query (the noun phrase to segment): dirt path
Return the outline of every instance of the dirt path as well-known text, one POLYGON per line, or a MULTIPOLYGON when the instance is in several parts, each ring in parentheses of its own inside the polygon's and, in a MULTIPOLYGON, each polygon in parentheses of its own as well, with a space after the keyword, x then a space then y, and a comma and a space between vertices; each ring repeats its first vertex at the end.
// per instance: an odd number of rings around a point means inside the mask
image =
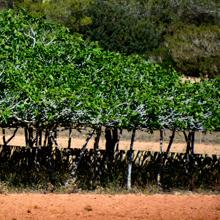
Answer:
POLYGON ((93 219, 97 220, 112 219, 116 220, 123 219, 149 219, 153 220, 157 219, 182 220, 186 219, 205 220, 220 219, 220 195, 140 195, 142 194, 114 195, 86 194, 22 194, 11 194, 7 195, 0 195, 0 220, 15 220, 26 219, 49 220, 58 219, 62 220, 93 219))

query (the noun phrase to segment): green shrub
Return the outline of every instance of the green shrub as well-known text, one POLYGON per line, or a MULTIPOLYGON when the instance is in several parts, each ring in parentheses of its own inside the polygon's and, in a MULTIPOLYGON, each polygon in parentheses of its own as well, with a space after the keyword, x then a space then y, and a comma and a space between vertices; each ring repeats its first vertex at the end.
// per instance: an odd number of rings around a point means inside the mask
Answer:
POLYGON ((172 35, 167 35, 165 39, 165 46, 166 50, 170 53, 170 56, 174 62, 177 69, 187 75, 200 76, 205 76, 212 77, 220 74, 220 27, 216 26, 201 26, 197 27, 193 25, 184 25, 179 27, 174 31, 172 35))

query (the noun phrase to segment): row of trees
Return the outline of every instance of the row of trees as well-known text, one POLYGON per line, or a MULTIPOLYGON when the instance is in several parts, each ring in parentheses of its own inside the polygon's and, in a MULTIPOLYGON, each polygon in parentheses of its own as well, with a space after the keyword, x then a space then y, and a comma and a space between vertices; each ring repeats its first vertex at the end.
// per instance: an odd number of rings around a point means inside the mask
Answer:
MULTIPOLYGON (((31 0, 14 0, 14 6, 24 8, 35 14, 40 14, 51 20, 60 22, 68 27, 71 31, 82 33, 84 37, 98 42, 105 49, 119 52, 127 54, 139 54, 157 63, 162 63, 165 65, 173 65, 175 69, 187 75, 197 76, 201 75, 211 77, 219 75, 220 71, 220 5, 218 0, 180 0, 176 1, 170 0, 104 0, 50 0, 46 1, 40 0, 35 1, 31 0)), ((12 5, 12 0, 8 0, 8 6, 12 5)))
POLYGON ((25 13, 19 13, 12 11, 5 11, 0 13, 0 60, 0 126, 20 126, 50 127, 63 126, 88 126, 97 128, 101 126, 118 128, 155 130, 164 128, 182 130, 220 130, 220 105, 219 101, 220 95, 220 78, 205 80, 199 83, 182 82, 181 77, 175 70, 166 68, 149 62, 137 55, 127 56, 117 53, 103 50, 97 44, 86 41, 76 34, 72 35, 62 26, 50 23, 40 18, 31 16, 25 13))
MULTIPOLYGON (((71 170, 71 176, 76 177, 81 161, 85 154, 88 142, 95 133, 93 164, 88 167, 93 171, 93 176, 88 177, 96 184, 98 176, 105 176, 105 171, 102 172, 101 168, 105 162, 109 162, 107 168, 112 166, 120 135, 118 131, 123 129, 132 130, 130 149, 127 158, 128 165, 127 178, 127 189, 131 188, 131 179, 133 156, 133 146, 135 139, 135 133, 137 129, 144 129, 148 131, 160 130, 160 150, 162 154, 163 138, 163 129, 171 129, 172 133, 165 158, 159 157, 158 162, 157 183, 161 185, 161 174, 174 138, 176 130, 183 130, 187 144, 186 151, 186 172, 189 173, 191 161, 189 154, 193 154, 195 131, 200 130, 207 131, 220 130, 220 78, 205 80, 199 83, 183 82, 181 76, 172 68, 165 68, 158 64, 152 63, 137 55, 126 56, 122 54, 101 49, 97 44, 84 40, 77 34, 70 34, 68 29, 63 26, 51 23, 41 18, 31 16, 23 12, 9 11, 0 12, 0 126, 3 132, 3 156, 9 152, 7 146, 10 141, 15 135, 19 127, 23 127, 25 132, 25 138, 28 154, 20 154, 21 161, 17 155, 16 163, 22 161, 23 155, 28 155, 25 161, 25 167, 29 166, 30 157, 32 170, 39 165, 37 158, 47 167, 55 172, 60 164, 61 154, 57 148, 52 149, 53 143, 58 146, 56 141, 57 127, 69 128, 69 147, 71 143, 71 128, 88 127, 92 128, 78 156, 74 166, 71 170), (104 160, 100 160, 98 150, 102 127, 105 127, 106 149, 104 160), (6 141, 5 127, 15 128, 13 135, 6 141), (42 161, 41 153, 32 146, 50 146, 42 151, 47 159, 42 161), (34 152, 34 159, 29 152, 34 152), (186 130, 190 130, 187 136, 186 130)), ((88 176, 88 168, 85 175, 88 176)), ((20 152, 25 152, 21 148, 20 152)))

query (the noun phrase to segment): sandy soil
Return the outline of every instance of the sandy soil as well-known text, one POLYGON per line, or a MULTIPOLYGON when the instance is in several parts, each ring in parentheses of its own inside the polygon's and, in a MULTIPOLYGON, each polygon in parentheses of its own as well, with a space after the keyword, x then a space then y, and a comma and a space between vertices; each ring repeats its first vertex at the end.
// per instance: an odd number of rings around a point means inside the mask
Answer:
MULTIPOLYGON (((210 155, 214 154, 216 155, 220 155, 220 144, 210 144, 198 143, 196 144, 195 145, 195 153, 202 154, 206 154, 210 155)), ((144 141, 137 140, 134 144, 134 150, 156 151, 160 151, 159 140, 158 142, 148 141, 144 141)), ((186 149, 186 143, 173 143, 171 150, 171 152, 174 152, 185 153, 186 149)), ((25 142, 24 137, 23 135, 17 135, 10 143, 10 145, 15 146, 25 146, 25 142)), ((85 142, 85 138, 75 138, 73 139, 72 140, 72 147, 79 148, 81 148, 85 142)), ((126 150, 128 150, 130 145, 130 141, 126 140, 121 140, 119 144, 119 149, 126 150)), ((64 147, 68 146, 68 138, 63 137, 59 137, 57 141, 60 147, 64 147)), ((101 138, 100 145, 100 149, 105 149, 105 140, 101 138)), ((94 139, 91 139, 88 145, 88 148, 93 148, 94 143, 94 139)), ((163 150, 166 151, 168 144, 167 142, 164 142, 163 150)), ((2 142, 2 138, 0 138, 0 144, 4 144, 2 142)))
POLYGON ((209 220, 216 220, 220 219, 220 195, 195 195, 191 194, 187 195, 143 195, 139 194, 115 195, 85 194, 21 194, 0 195, 0 220, 17 220, 28 219, 47 220, 60 219, 64 220, 87 219, 93 219, 97 220, 112 219, 116 220, 123 219, 149 219, 154 220, 158 219, 176 220, 180 219, 209 220))
MULTIPOLYGON (((205 154, 212 155, 210 154, 220 155, 220 133, 218 132, 209 133, 205 134, 197 131, 195 138, 195 153, 201 154, 205 154)), ((152 135, 144 131, 138 131, 136 135, 134 146, 134 150, 156 151, 160 151, 159 140, 159 131, 155 131, 152 135)), ((85 142, 88 135, 88 131, 84 130, 80 132, 73 130, 72 135, 71 147, 76 148, 81 148, 85 142)), ((185 153, 186 149, 186 145, 184 136, 181 132, 177 132, 175 138, 174 142, 171 149, 171 152, 185 153)), ((24 130, 20 127, 15 137, 10 141, 9 145, 16 146, 25 146, 25 141, 24 130)), ((60 128, 57 139, 58 145, 62 148, 68 146, 68 141, 69 131, 64 129, 64 130, 60 128)), ((130 145, 131 132, 124 130, 119 144, 119 149, 124 150, 128 150, 130 145)), ((169 138, 171 134, 171 131, 167 130, 164 133, 164 143, 163 150, 166 151, 168 144, 169 138)), ((100 149, 105 149, 105 142, 104 133, 103 131, 99 145, 100 149)), ((12 136, 14 129, 6 129, 6 141, 12 136)), ((94 137, 89 141, 88 148, 93 148, 94 142, 94 137)), ((0 128, 0 145, 4 144, 3 143, 3 134, 0 128)), ((44 137, 43 140, 44 143, 44 137)))

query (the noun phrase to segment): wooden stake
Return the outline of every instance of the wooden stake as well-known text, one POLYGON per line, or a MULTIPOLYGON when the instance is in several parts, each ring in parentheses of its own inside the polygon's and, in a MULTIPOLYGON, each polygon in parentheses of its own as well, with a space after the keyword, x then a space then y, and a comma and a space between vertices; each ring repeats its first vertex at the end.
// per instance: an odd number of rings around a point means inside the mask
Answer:
POLYGON ((72 130, 73 129, 69 128, 69 135, 68 144, 68 148, 71 148, 71 142, 72 130))
POLYGON ((118 151, 119 149, 119 145, 120 139, 122 135, 122 129, 119 129, 119 132, 117 141, 115 149, 115 151, 118 151))
POLYGON ((2 128, 3 140, 3 145, 6 145, 6 135, 5 128, 2 128))
POLYGON ((39 132, 39 146, 42 146, 42 129, 40 129, 39 132))
POLYGON ((28 131, 27 127, 24 128, 25 136, 25 141, 26 147, 29 147, 29 140, 28 131))
POLYGON ((28 129, 29 137, 29 147, 33 147, 34 142, 33 139, 33 127, 29 127, 28 129))
POLYGON ((163 150, 163 135, 164 131, 162 130, 160 130, 160 154, 162 154, 163 150))
POLYGON ((39 144, 38 140, 39 142, 39 128, 36 128, 36 139, 35 137, 36 141, 35 139, 36 147, 38 147, 38 142, 39 144))
POLYGON ((97 134, 95 138, 94 145, 94 151, 96 152, 99 148, 99 143, 101 136, 101 128, 102 127, 98 128, 96 132, 97 134))
POLYGON ((43 143, 44 147, 46 147, 48 143, 47 143, 49 135, 49 129, 47 127, 45 131, 44 144, 43 143))
POLYGON ((191 136, 191 153, 194 154, 195 138, 195 131, 192 131, 191 136))

